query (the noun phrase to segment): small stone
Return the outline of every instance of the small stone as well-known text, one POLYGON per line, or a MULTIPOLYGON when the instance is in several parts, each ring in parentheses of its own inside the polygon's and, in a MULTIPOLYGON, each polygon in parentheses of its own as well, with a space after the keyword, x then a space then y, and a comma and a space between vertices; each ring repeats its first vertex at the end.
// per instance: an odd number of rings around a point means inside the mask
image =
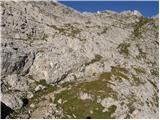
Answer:
POLYGON ((97 110, 99 110, 99 108, 94 108, 97 110))
POLYGON ((37 85, 39 86, 36 86, 35 91, 38 91, 44 89, 45 87, 41 85, 37 85))
POLYGON ((34 96, 32 92, 28 92, 27 98, 32 98, 34 96))
POLYGON ((18 38, 16 39, 20 38, 20 35, 19 34, 15 34, 15 38, 18 38))
POLYGON ((52 103, 50 103, 49 106, 54 106, 54 104, 52 103))
POLYGON ((104 112, 109 111, 107 110, 109 109, 105 108, 101 111, 104 112))
POLYGON ((35 104, 30 104, 30 107, 33 108, 35 107, 35 104))
POLYGON ((77 117, 73 114, 72 114, 75 119, 77 117))
POLYGON ((51 114, 53 111, 52 109, 51 109, 47 112, 51 114))
POLYGON ((93 111, 91 109, 90 114, 93 114, 93 111))
POLYGON ((58 102, 60 104, 62 104, 62 99, 59 99, 58 102))
POLYGON ((48 112, 46 113, 45 114, 46 117, 50 115, 50 112, 48 112))
POLYGON ((92 98, 90 94, 81 92, 80 92, 79 96, 80 94, 80 99, 82 100, 91 99, 92 101, 92 98))
POLYGON ((56 110, 54 111, 57 113, 60 111, 56 110))

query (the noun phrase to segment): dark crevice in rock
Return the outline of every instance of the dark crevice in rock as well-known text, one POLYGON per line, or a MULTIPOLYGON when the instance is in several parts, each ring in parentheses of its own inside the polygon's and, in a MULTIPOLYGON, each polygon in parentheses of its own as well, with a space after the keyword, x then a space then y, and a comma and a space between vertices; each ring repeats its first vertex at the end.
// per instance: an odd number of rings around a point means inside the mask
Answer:
MULTIPOLYGON (((36 53, 30 53, 32 54, 31 58, 32 56, 31 61, 31 62, 28 68, 24 71, 22 75, 24 76, 25 75, 29 73, 30 69, 34 62, 36 55, 36 53)), ((29 60, 30 59, 27 59, 27 63, 29 60)))
POLYGON ((25 63, 28 57, 27 55, 25 56, 24 56, 20 62, 16 64, 15 65, 13 69, 13 71, 19 70, 18 71, 18 73, 20 73, 22 68, 25 66, 25 63))
POLYGON ((14 110, 9 107, 2 102, 1 103, 1 119, 5 119, 8 115, 12 113, 14 110))
POLYGON ((27 98, 23 98, 22 101, 23 103, 22 107, 24 107, 28 105, 29 104, 29 100, 27 98))
POLYGON ((89 116, 87 116, 86 119, 91 119, 91 117, 89 116))

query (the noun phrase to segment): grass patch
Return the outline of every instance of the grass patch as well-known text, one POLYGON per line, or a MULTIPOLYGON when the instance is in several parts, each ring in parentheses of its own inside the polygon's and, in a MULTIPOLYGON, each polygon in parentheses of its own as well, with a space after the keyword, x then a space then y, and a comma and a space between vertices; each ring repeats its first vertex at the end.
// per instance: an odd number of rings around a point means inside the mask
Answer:
POLYGON ((111 71, 113 75, 124 78, 124 79, 129 80, 128 75, 127 77, 128 71, 126 68, 123 68, 119 66, 112 66, 112 71, 111 71))
POLYGON ((97 80, 93 81, 87 82, 76 84, 78 85, 72 85, 72 88, 61 92, 55 95, 55 103, 60 105, 58 106, 63 109, 66 119, 68 114, 69 115, 73 117, 71 118, 75 118, 74 116, 77 116, 75 117, 80 119, 84 119, 88 116, 95 119, 101 118, 102 119, 108 118, 112 118, 111 115, 115 112, 116 108, 116 106, 114 105, 110 106, 106 112, 102 112, 103 108, 100 103, 97 103, 97 97, 99 96, 102 98, 111 97, 116 98, 116 92, 113 91, 112 88, 110 88, 105 80, 97 80), (81 100, 79 96, 79 93, 82 92, 90 94, 93 98, 91 101, 91 99, 81 100), (66 101, 64 103, 60 104, 58 102, 59 99, 62 99, 62 101, 66 101), (92 112, 92 113, 90 112, 91 110, 92 112))
POLYGON ((159 28, 159 26, 154 24, 153 25, 153 29, 158 30, 159 28))
POLYGON ((41 98, 42 96, 55 91, 57 88, 57 87, 50 84, 48 84, 47 85, 46 80, 42 79, 43 80, 36 81, 35 84, 36 86, 39 85, 45 86, 46 87, 42 90, 34 92, 34 96, 29 100, 29 104, 38 102, 41 98))
POLYGON ((64 82, 66 83, 62 83, 61 86, 63 87, 67 87, 71 86, 75 84, 74 82, 64 82))
POLYGON ((65 25, 61 27, 57 27, 56 25, 51 25, 50 27, 54 28, 56 30, 60 32, 58 33, 62 33, 60 34, 70 37, 75 38, 77 34, 78 34, 82 31, 81 30, 74 26, 70 24, 65 24, 65 25))
POLYGON ((100 96, 102 98, 109 97, 113 97, 111 98, 117 99, 116 92, 113 91, 111 87, 109 87, 110 83, 109 85, 107 81, 110 79, 108 79, 104 80, 100 78, 101 79, 89 82, 82 83, 76 87, 79 87, 81 91, 82 90, 84 92, 86 92, 92 95, 96 96, 100 96))
POLYGON ((42 79, 38 81, 35 81, 36 85, 39 85, 40 84, 44 86, 45 86, 49 85, 47 84, 45 79, 42 79))
POLYGON ((84 65, 86 66, 92 64, 101 60, 102 58, 102 56, 98 54, 96 54, 94 59, 93 59, 89 62, 84 65))
POLYGON ((109 80, 110 80, 112 75, 111 72, 104 72, 100 74, 100 78, 98 79, 104 80, 102 79, 109 80))
POLYGON ((130 47, 130 43, 124 43, 126 42, 119 44, 119 46, 117 48, 119 49, 119 53, 125 55, 123 56, 128 57, 129 53, 128 47, 129 48, 130 47))
POLYGON ((27 113, 27 112, 26 108, 21 108, 14 111, 14 112, 9 115, 9 119, 17 119, 17 117, 21 114, 22 115, 27 113))
POLYGON ((138 22, 135 23, 134 28, 133 34, 135 38, 139 38, 142 37, 142 31, 143 33, 142 28, 143 26, 152 20, 152 19, 147 18, 143 17, 140 17, 138 22))
POLYGON ((32 75, 28 75, 27 77, 32 80, 34 80, 33 76, 32 75))
POLYGON ((133 68, 137 74, 141 74, 141 73, 145 74, 146 72, 144 68, 139 67, 135 67, 133 68))

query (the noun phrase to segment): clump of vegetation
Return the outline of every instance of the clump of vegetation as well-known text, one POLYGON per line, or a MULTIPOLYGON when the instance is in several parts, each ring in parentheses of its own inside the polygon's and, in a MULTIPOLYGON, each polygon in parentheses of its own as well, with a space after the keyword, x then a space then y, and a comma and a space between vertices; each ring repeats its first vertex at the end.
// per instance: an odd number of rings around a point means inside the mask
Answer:
POLYGON ((75 36, 81 32, 81 30, 70 24, 65 24, 65 25, 61 27, 57 27, 56 25, 51 25, 50 27, 54 28, 55 30, 60 31, 58 32, 69 37, 73 37, 71 38, 77 37, 75 36))
POLYGON ((41 80, 34 82, 38 85, 40 84, 44 86, 48 85, 45 79, 41 79, 41 80))
POLYGON ((143 33, 142 28, 143 26, 152 20, 152 19, 147 18, 143 17, 140 17, 138 22, 136 24, 135 22, 133 34, 135 38, 139 38, 142 37, 142 31, 143 33))
POLYGON ((34 80, 33 76, 32 75, 28 75, 27 77, 32 80, 34 80))
POLYGON ((104 80, 102 79, 109 80, 110 80, 112 75, 111 72, 104 72, 100 74, 99 79, 104 80))
POLYGON ((67 30, 69 30, 69 32, 65 34, 68 36, 70 36, 74 38, 75 37, 77 37, 75 36, 81 32, 81 31, 77 28, 71 25, 72 24, 69 24, 65 25, 67 30))
POLYGON ((101 60, 102 58, 102 56, 98 54, 96 54, 94 59, 93 59, 89 62, 85 64, 86 66, 92 64, 101 60))
POLYGON ((38 51, 36 52, 42 53, 46 52, 42 49, 38 49, 38 51))
POLYGON ((84 38, 79 38, 80 41, 86 41, 86 39, 84 38))
POLYGON ((27 114, 27 112, 26 108, 23 107, 23 108, 18 109, 14 111, 14 112, 9 115, 9 118, 12 119, 17 119, 17 118, 20 114, 24 115, 22 114, 27 114))
POLYGON ((119 44, 119 46, 117 48, 119 49, 119 53, 124 55, 124 56, 128 57, 129 53, 128 47, 129 48, 130 47, 130 43, 124 43, 126 42, 119 44))
POLYGON ((129 80, 128 75, 127 77, 128 71, 126 68, 123 68, 119 66, 112 66, 112 71, 111 71, 113 75, 124 78, 124 79, 129 80))
MULTIPOLYGON (((130 84, 138 86, 139 85, 145 83, 143 82, 137 77, 133 74, 132 73, 132 77, 130 77, 128 76, 129 72, 127 69, 118 65, 119 66, 112 66, 111 72, 104 72, 100 74, 99 79, 104 80, 111 80, 111 77, 114 76, 118 78, 120 80, 122 80, 122 78, 129 81, 130 83, 130 84)), ((138 74, 143 73, 143 74, 146 73, 144 69, 140 68, 135 68, 135 70, 138 74)), ((107 81, 105 82, 109 83, 111 82, 107 81)))
POLYGON ((141 73, 145 74, 146 72, 144 68, 139 67, 135 67, 133 68, 137 74, 141 74, 141 73))
POLYGON ((158 30, 159 26, 155 24, 153 24, 153 29, 158 30))
MULTIPOLYGON (((122 80, 122 78, 129 81, 131 85, 136 85, 137 86, 141 84, 143 84, 145 83, 138 78, 140 77, 138 77, 133 74, 132 75, 131 77, 128 77, 129 72, 126 68, 118 66, 112 66, 112 68, 111 72, 105 73, 105 77, 108 79, 111 79, 111 76, 115 76, 120 80, 122 80)), ((139 73, 145 73, 145 70, 141 68, 142 69, 138 68, 135 68, 135 71, 139 73)), ((102 75, 104 76, 103 73, 102 75)))
POLYGON ((34 82, 37 84, 35 85, 40 85, 45 86, 45 91, 48 92, 53 92, 51 91, 55 90, 55 86, 52 85, 47 83, 45 79, 41 79, 41 80, 34 82))
POLYGON ((57 87, 50 84, 46 83, 46 80, 44 79, 40 80, 35 82, 35 86, 40 85, 44 86, 45 88, 42 90, 34 92, 34 97, 29 100, 29 104, 38 102, 41 98, 42 96, 55 91, 57 88, 57 87))
POLYGON ((102 98, 109 97, 113 97, 111 98, 117 99, 116 92, 114 92, 112 88, 111 88, 109 83, 108 85, 108 81, 111 80, 107 78, 109 77, 105 77, 105 80, 100 78, 102 78, 101 76, 99 79, 94 81, 83 83, 82 83, 76 87, 80 87, 83 92, 86 92, 94 96, 100 96, 102 98))
POLYGON ((75 84, 74 82, 66 82, 59 84, 63 87, 67 87, 71 86, 75 84))
POLYGON ((121 68, 118 64, 118 66, 112 66, 112 71, 121 72, 125 73, 126 75, 128 72, 128 70, 126 68, 122 67, 121 68))

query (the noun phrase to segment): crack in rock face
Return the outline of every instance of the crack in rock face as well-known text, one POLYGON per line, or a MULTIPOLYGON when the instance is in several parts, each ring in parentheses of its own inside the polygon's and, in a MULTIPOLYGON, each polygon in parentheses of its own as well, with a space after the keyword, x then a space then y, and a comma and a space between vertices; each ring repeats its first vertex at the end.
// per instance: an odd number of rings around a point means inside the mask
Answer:
POLYGON ((159 43, 158 39, 159 31, 158 15, 153 17, 147 18, 143 17, 139 11, 126 11, 119 13, 111 11, 106 11, 94 13, 81 13, 73 9, 63 5, 58 2, 50 1, 31 1, 9 2, 1 1, 1 47, 2 45, 1 54, 2 58, 1 63, 1 87, 2 95, 1 99, 2 109, 2 118, 19 118, 23 119, 34 118, 60 119, 64 118, 73 119, 107 119, 116 118, 131 119, 148 118, 157 119, 159 114, 159 95, 159 82, 158 55, 159 43))

